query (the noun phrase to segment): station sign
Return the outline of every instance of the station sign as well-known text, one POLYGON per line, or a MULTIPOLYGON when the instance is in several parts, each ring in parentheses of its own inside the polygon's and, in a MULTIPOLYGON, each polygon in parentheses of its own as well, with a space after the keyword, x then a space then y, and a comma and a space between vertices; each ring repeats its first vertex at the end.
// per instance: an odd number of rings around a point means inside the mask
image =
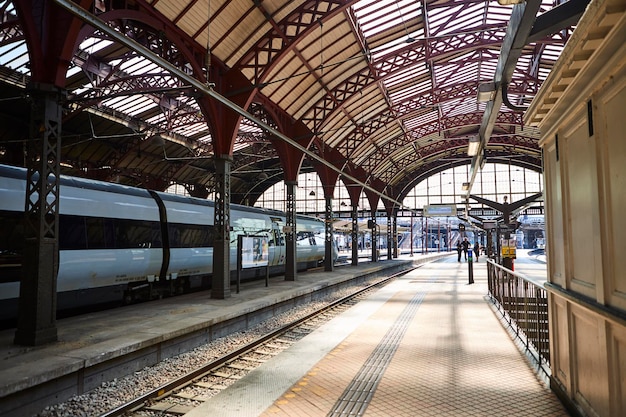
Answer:
POLYGON ((424 205, 424 217, 440 217, 457 216, 457 207, 454 205, 424 205))

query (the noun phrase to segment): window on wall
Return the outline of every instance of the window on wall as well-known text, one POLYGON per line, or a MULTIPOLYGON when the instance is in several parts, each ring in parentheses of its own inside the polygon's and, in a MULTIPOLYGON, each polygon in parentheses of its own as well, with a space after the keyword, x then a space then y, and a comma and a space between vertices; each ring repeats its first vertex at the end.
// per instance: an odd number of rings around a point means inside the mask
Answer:
POLYGON ((176 184, 173 184, 164 191, 167 193, 185 196, 189 196, 189 192, 187 190, 183 185, 174 183, 176 184))
MULTIPOLYGON (((516 201, 542 191, 543 178, 541 173, 533 171, 510 164, 488 163, 476 176, 471 193, 493 201, 503 202, 506 195, 509 202, 516 201)), ((406 206, 419 209, 428 204, 461 204, 464 199, 465 193, 462 189, 462 184, 469 181, 469 165, 452 168, 434 175, 417 184, 407 195, 403 202, 406 206)), ((479 206, 475 201, 470 200, 470 205, 479 206)))
MULTIPOLYGON (((173 183, 175 184, 170 185, 165 191, 166 193, 184 196, 188 197, 190 194, 186 187, 184 185, 173 183)), ((215 198, 215 194, 216 193, 212 192, 208 195, 207 199, 210 200, 214 200, 215 198)))
MULTIPOLYGON (((306 173, 299 175, 297 182, 296 193, 296 211, 299 213, 323 213, 325 210, 325 199, 324 190, 321 181, 316 173, 306 173)), ((255 206, 285 211, 286 187, 283 180, 268 189, 256 201, 255 206)), ((346 187, 340 179, 335 185, 332 210, 336 213, 341 212, 349 212, 352 210, 350 198, 346 187)), ((358 201, 358 211, 371 211, 369 201, 362 191, 358 201)), ((378 203, 378 210, 384 210, 384 205, 381 199, 378 203)))
MULTIPOLYGON (((495 163, 488 163, 477 174, 471 193, 495 201, 502 202, 505 195, 510 203, 542 191, 543 178, 541 173, 509 164, 495 163)), ((452 168, 431 176, 418 184, 408 193, 403 202, 406 207, 420 209, 429 204, 461 204, 465 195, 461 184, 469 181, 470 171, 469 164, 452 168)), ((299 175, 296 193, 296 211, 300 213, 323 213, 325 209, 324 191, 319 177, 314 172, 299 175)), ((286 187, 282 181, 269 188, 257 201, 255 206, 285 211, 286 187)), ((347 189, 340 179, 335 187, 333 202, 333 212, 351 212, 351 204, 347 189)), ((359 212, 371 212, 369 201, 362 191, 358 204, 359 212)), ((383 211, 385 206, 380 198, 377 209, 383 211)), ((478 207, 478 203, 470 201, 472 205, 478 207)))

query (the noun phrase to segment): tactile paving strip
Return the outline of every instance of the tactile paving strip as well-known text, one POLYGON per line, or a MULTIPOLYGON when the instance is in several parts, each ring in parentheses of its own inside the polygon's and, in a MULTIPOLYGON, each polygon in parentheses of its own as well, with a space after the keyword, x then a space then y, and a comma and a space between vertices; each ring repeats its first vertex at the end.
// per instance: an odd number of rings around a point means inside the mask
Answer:
POLYGON ((426 293, 422 291, 416 294, 398 318, 393 324, 352 381, 343 393, 327 416, 363 415, 385 371, 403 338, 410 323, 422 302, 426 293))

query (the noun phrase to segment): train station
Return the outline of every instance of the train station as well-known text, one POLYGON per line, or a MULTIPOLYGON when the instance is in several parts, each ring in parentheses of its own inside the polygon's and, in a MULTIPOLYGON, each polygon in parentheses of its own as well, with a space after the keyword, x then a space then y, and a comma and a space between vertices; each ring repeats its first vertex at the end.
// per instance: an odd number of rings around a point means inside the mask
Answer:
POLYGON ((620 215, 626 205, 626 0, 423 0, 277 1, 191 0, 52 0, 44 2, 0 0, 0 306, 0 414, 8 416, 461 416, 623 416, 626 412, 626 279, 619 264, 626 221, 620 215))

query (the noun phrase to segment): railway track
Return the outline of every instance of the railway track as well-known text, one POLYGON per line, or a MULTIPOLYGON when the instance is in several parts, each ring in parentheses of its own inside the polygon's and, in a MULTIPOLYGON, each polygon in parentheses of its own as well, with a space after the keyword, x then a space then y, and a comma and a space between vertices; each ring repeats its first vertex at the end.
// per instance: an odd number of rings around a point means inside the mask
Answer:
POLYGON ((322 325, 360 301, 374 290, 385 285, 394 279, 411 271, 407 270, 362 287, 348 295, 334 301, 303 317, 284 325, 265 335, 197 369, 171 381, 101 415, 99 417, 181 416, 195 408, 246 375, 260 365, 283 351, 322 325))

